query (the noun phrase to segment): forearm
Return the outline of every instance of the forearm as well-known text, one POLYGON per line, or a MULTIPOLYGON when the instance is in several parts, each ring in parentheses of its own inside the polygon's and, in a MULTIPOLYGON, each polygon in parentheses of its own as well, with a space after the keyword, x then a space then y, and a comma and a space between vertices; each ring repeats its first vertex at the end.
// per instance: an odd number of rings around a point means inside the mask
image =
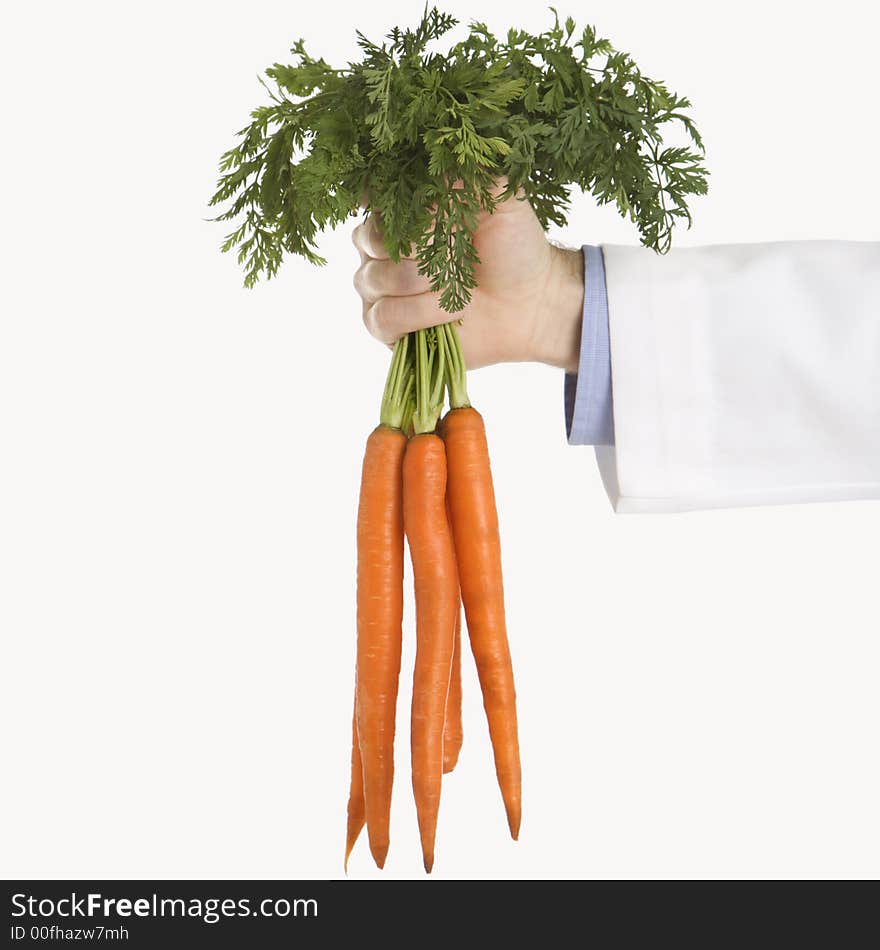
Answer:
POLYGON ((641 248, 604 246, 614 384, 615 448, 598 453, 604 480, 617 511, 655 511, 880 497, 880 242, 793 241, 675 249, 663 257, 641 248))

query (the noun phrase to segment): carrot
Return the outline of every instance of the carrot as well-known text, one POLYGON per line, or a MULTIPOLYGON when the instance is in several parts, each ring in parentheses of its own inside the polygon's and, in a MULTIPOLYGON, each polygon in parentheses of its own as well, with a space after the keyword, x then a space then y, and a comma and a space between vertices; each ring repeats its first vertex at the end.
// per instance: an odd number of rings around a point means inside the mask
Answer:
POLYGON ((484 423, 479 413, 473 407, 451 409, 444 418, 443 429, 448 465, 448 494, 461 589, 472 650, 477 667, 494 754, 496 772, 506 811, 510 833, 515 840, 518 836, 521 817, 521 778, 513 672, 506 630, 498 521, 484 423))
POLYGON ((452 668, 444 729, 444 750, 443 769, 444 774, 451 772, 456 766, 463 742, 462 713, 461 650, 461 607, 459 602, 456 609, 455 627, 452 668))
MULTIPOLYGON (((451 772, 457 763, 463 741, 462 712, 461 653, 461 596, 459 588, 457 599, 457 608, 455 624, 453 663, 444 729, 444 759, 443 770, 444 774, 451 772)), ((447 519, 451 528, 451 514, 449 508, 449 499, 447 491, 446 504, 447 519)), ((437 434, 443 439, 443 418, 436 427, 437 434)))
MULTIPOLYGON (((462 712, 461 649, 461 605, 460 590, 456 596, 456 607, 453 662, 444 729, 444 755, 443 770, 444 774, 452 771, 457 763, 463 741, 462 712)), ((448 494, 446 501, 447 517, 451 529, 451 516, 449 510, 448 494)))
POLYGON ((352 721, 351 781, 347 813, 347 829, 344 868, 347 874, 347 866, 350 855, 356 841, 365 823, 365 812, 363 782, 363 769, 358 739, 357 726, 356 697, 352 721))
POLYGON ((445 506, 446 478, 446 456, 443 442, 436 434, 424 433, 410 437, 403 463, 404 502, 404 523, 413 566, 416 608, 417 645, 414 672, 411 725, 412 781, 416 805, 425 870, 430 874, 434 859, 434 847, 444 760, 443 740, 446 709, 451 676, 458 583, 454 549, 445 506))
POLYGON ((396 706, 401 655, 403 548, 402 462, 407 440, 401 430, 382 424, 369 435, 364 458, 357 526, 357 732, 363 768, 364 807, 371 852, 378 866, 383 868, 389 847, 390 809, 394 767, 393 754, 396 706))

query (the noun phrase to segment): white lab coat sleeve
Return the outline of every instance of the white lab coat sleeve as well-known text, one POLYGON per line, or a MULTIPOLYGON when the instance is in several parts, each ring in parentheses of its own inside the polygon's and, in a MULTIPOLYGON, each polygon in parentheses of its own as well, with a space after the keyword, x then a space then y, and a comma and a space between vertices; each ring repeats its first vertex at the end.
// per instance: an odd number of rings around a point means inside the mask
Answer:
POLYGON ((736 506, 880 498, 880 242, 804 241, 675 249, 662 256, 646 248, 603 246, 608 296, 615 444, 595 448, 608 496, 617 512, 662 512, 736 506))

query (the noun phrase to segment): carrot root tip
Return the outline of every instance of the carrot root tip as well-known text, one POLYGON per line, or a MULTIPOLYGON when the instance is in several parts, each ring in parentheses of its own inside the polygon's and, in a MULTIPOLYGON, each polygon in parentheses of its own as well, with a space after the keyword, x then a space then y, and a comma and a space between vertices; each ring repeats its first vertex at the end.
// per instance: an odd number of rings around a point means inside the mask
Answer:
POLYGON ((371 850, 375 863, 380 870, 384 868, 389 848, 388 844, 385 845, 371 850))

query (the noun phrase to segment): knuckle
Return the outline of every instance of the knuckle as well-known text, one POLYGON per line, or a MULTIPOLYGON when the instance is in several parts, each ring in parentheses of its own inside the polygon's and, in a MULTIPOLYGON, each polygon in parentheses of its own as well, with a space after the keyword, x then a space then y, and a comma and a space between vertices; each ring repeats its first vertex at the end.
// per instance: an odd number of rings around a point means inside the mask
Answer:
POLYGON ((377 266, 378 262, 371 257, 363 263, 363 276, 364 288, 367 293, 371 294, 374 299, 382 295, 382 289, 379 277, 379 269, 377 266))
POLYGON ((371 308, 371 319, 374 335, 382 335, 387 328, 389 318, 387 298, 379 298, 373 304, 371 308))
POLYGON ((379 330, 377 310, 378 301, 372 305, 365 303, 363 309, 363 322, 368 332, 374 337, 379 338, 379 330))
POLYGON ((368 234, 364 236, 364 242, 363 251, 371 260, 377 256, 377 247, 382 243, 375 240, 374 235, 368 234))
POLYGON ((394 323, 394 303, 393 298, 381 297, 370 307, 370 332, 377 338, 387 342, 395 338, 394 323))
POLYGON ((351 236, 352 243, 358 250, 362 250, 363 230, 364 226, 363 223, 359 223, 352 229, 351 236))
POLYGON ((367 257, 355 272, 353 279, 354 286, 358 294, 365 300, 373 301, 378 295, 375 274, 375 261, 367 257))
POLYGON ((383 258, 388 256, 385 250, 383 233, 375 217, 371 216, 365 230, 363 237, 365 245, 365 250, 372 258, 383 258))
POLYGON ((364 276, 364 265, 360 265, 354 273, 352 281, 355 291, 363 298, 365 297, 364 276))

